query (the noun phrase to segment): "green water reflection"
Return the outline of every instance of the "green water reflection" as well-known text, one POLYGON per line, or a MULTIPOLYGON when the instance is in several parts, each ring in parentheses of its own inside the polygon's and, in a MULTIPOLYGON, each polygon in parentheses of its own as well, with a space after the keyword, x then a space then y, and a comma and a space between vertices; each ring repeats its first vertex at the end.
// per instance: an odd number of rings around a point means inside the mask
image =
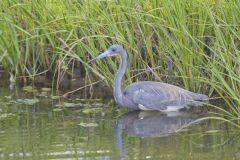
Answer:
POLYGON ((35 94, 26 94, 18 90, 11 91, 7 88, 2 86, 0 96, 0 159, 8 160, 9 159, 56 159, 60 160, 79 159, 173 159, 180 159, 184 160, 189 159, 240 159, 239 147, 240 148, 239 132, 228 124, 217 121, 204 121, 183 129, 182 128, 198 118, 205 115, 185 113, 177 115, 167 115, 154 112, 128 112, 117 108, 111 99, 105 101, 99 100, 84 101, 80 99, 73 98, 72 100, 66 99, 52 99, 48 97, 39 97, 35 94), (30 99, 35 97, 40 101, 33 105, 27 105, 22 103, 18 103, 17 99, 30 99), (69 104, 65 106, 61 104, 69 104))

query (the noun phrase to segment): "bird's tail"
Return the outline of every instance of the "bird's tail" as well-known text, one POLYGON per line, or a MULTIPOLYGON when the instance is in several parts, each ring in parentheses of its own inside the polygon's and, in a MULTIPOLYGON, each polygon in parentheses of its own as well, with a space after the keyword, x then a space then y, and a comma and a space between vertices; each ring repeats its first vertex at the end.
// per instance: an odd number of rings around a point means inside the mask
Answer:
POLYGON ((208 96, 204 94, 194 93, 193 96, 193 100, 196 101, 208 101, 208 96))
POLYGON ((196 101, 208 101, 208 99, 209 99, 207 95, 195 93, 193 96, 193 99, 196 101))
POLYGON ((193 96, 193 101, 190 101, 189 105, 192 106, 205 106, 208 100, 208 96, 203 94, 194 93, 193 96))

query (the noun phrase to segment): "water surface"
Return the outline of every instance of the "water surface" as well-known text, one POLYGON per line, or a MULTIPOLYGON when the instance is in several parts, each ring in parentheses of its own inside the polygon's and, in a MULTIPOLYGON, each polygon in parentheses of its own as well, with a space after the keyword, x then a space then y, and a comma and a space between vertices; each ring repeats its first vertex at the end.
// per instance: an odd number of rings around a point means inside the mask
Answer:
POLYGON ((140 112, 138 111, 130 112, 126 110, 117 108, 112 98, 104 98, 99 96, 100 94, 86 98, 85 96, 79 95, 66 99, 56 97, 56 93, 53 93, 47 89, 36 88, 35 92, 27 91, 23 91, 21 86, 10 91, 8 84, 3 84, 0 89, 0 159, 37 159, 67 160, 88 159, 160 159, 166 160, 177 159, 183 160, 190 159, 225 159, 240 159, 239 149, 240 149, 239 131, 228 124, 218 121, 208 120, 193 124, 189 126, 194 120, 207 115, 202 110, 192 113, 192 111, 184 112, 177 114, 163 114, 159 112, 140 112))

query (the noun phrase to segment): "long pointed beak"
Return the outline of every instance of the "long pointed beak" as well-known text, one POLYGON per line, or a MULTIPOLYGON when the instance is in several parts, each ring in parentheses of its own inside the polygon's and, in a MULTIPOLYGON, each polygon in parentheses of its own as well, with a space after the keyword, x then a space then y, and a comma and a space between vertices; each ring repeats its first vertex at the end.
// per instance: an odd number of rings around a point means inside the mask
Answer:
POLYGON ((88 63, 90 63, 96 60, 102 59, 109 56, 110 53, 107 49, 106 51, 94 58, 87 62, 88 63))

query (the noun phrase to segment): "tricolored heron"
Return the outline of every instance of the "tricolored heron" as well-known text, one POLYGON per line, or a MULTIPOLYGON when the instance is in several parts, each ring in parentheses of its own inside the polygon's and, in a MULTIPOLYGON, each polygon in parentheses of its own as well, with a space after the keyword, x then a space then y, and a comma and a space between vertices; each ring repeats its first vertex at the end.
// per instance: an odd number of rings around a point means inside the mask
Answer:
POLYGON ((125 51, 121 45, 115 44, 111 46, 103 53, 89 61, 89 62, 111 56, 119 55, 121 59, 121 63, 117 73, 114 80, 114 97, 116 102, 119 106, 133 109, 142 110, 157 110, 165 112, 172 111, 177 111, 183 108, 190 106, 197 106, 204 104, 199 102, 208 100, 208 96, 201 94, 191 92, 180 87, 165 83, 161 82, 147 81, 142 81, 133 83, 126 87, 126 89, 122 93, 121 83, 124 75, 126 71, 128 65, 125 51))

